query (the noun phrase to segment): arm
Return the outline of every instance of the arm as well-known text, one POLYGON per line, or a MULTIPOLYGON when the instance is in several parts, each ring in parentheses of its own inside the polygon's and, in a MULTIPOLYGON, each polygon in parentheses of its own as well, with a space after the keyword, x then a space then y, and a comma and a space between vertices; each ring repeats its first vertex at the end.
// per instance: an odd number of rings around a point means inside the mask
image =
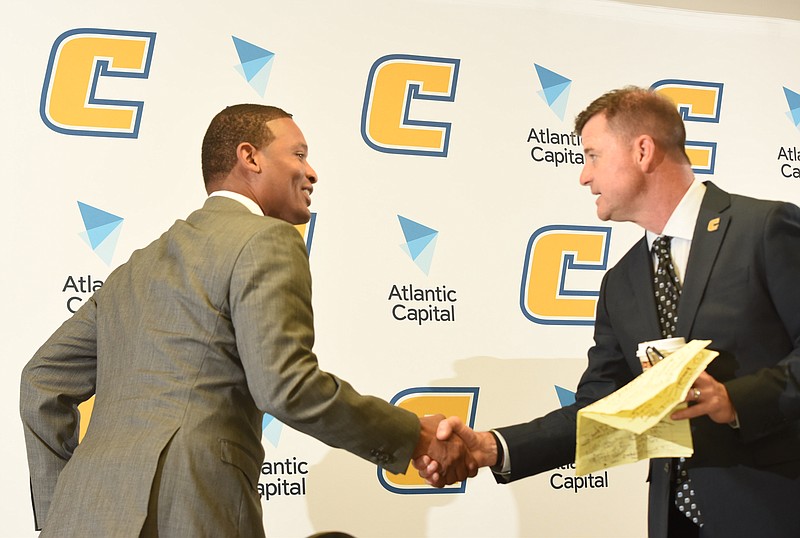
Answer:
POLYGON ((427 449, 434 437, 435 427, 431 418, 422 428, 420 421, 414 414, 374 397, 359 394, 349 383, 320 369, 312 348, 314 341, 313 315, 311 304, 311 282, 305 245, 295 229, 286 223, 277 223, 254 235, 242 251, 233 271, 230 294, 231 314, 236 333, 236 345, 246 373, 248 386, 257 406, 293 428, 312 436, 331 446, 345 449, 394 473, 405 472, 411 457, 427 449))
MULTIPOLYGON (((589 351, 589 364, 580 381, 575 404, 555 410, 530 422, 499 428, 494 431, 474 432, 453 416, 440 425, 438 435, 440 439, 461 438, 471 457, 479 467, 502 465, 505 457, 510 459, 510 473, 500 473, 498 469, 493 469, 497 482, 509 482, 537 474, 574 461, 576 436, 576 416, 579 409, 609 394, 632 379, 633 374, 621 351, 606 305, 607 282, 604 278, 597 310, 597 320, 595 326, 595 345, 589 351), (508 454, 504 453, 495 435, 503 439, 508 448, 508 454)), ((415 469, 432 485, 440 486, 450 482, 444 479, 434 458, 423 458, 414 461, 415 469)))
MULTIPOLYGON (((790 204, 778 204, 767 216, 761 233, 759 259, 754 262, 763 275, 760 282, 753 282, 748 285, 764 287, 774 310, 772 317, 776 320, 753 338, 785 342, 786 354, 774 359, 774 363, 751 374, 725 382, 725 386, 739 419, 742 437, 747 440, 755 440, 770 434, 800 419, 800 307, 800 286, 796 283, 800 272, 800 209, 790 204)), ((753 357, 758 361, 764 362, 765 357, 753 357)))
MULTIPOLYGON (((622 352, 617 329, 614 325, 614 319, 627 319, 631 316, 629 311, 620 313, 614 318, 608 307, 616 293, 618 303, 631 304, 629 291, 616 289, 611 279, 612 269, 603 279, 596 311, 594 334, 595 345, 588 350, 588 364, 579 381, 574 404, 554 410, 542 417, 534 419, 529 422, 495 429, 503 438, 507 445, 511 465, 509 474, 494 474, 499 482, 510 482, 547 471, 574 461, 575 454, 577 413, 579 409, 610 394, 630 381, 634 375, 622 352)), ((617 274, 616 283, 626 280, 617 274)))
POLYGON ((20 398, 20 411, 23 424, 31 481, 32 497, 36 528, 40 529, 44 523, 53 496, 58 475, 67 463, 78 443, 79 421, 77 406, 94 394, 96 375, 96 328, 95 323, 96 307, 95 298, 91 298, 50 337, 23 369, 21 377, 20 398))

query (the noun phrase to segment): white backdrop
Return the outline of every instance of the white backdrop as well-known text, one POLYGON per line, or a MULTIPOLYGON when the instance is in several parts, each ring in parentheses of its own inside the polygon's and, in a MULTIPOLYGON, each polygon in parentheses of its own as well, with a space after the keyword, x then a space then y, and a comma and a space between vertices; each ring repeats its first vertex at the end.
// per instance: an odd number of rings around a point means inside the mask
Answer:
MULTIPOLYGON (((537 143, 530 132, 570 133, 575 114, 602 92, 628 84, 648 86, 664 80, 684 81, 676 94, 694 103, 689 119, 701 117, 707 82, 724 89, 712 102, 714 121, 687 121, 689 140, 717 143, 714 173, 698 176, 733 192, 799 202, 800 181, 792 175, 800 139, 786 96, 800 91, 800 75, 791 60, 800 43, 800 22, 696 13, 585 0, 563 2, 466 0, 384 1, 198 2, 192 8, 148 0, 122 8, 97 1, 10 3, 1 35, 2 170, 5 259, 3 264, 5 365, 2 377, 5 441, 0 448, 4 475, 0 498, 0 536, 34 536, 18 402, 19 371, 35 350, 68 314, 67 300, 89 295, 64 286, 71 280, 103 280, 111 270, 204 200, 199 163, 200 140, 211 117, 228 103, 255 102, 279 105, 294 114, 310 145, 310 160, 320 177, 311 206, 317 217, 310 240, 318 353, 323 367, 351 381, 361 391, 390 399, 404 392, 427 412, 452 401, 445 388, 470 388, 476 395, 468 419, 482 429, 528 420, 560 405, 556 385, 574 391, 593 332, 571 301, 593 304, 603 269, 534 263, 526 258, 529 241, 549 226, 565 233, 549 249, 569 245, 586 226, 605 229, 608 264, 613 264, 642 233, 633 225, 598 222, 591 194, 578 184, 579 164, 540 162, 534 159, 581 149, 562 143, 537 143), (80 113, 56 131, 45 118, 59 115, 59 103, 42 105, 43 87, 64 67, 62 83, 79 92, 92 86, 68 70, 83 65, 66 53, 50 55, 60 35, 75 30, 78 37, 109 36, 118 44, 133 32, 154 32, 150 68, 142 78, 98 76, 95 97, 144 102, 136 136, 88 135, 80 113), (109 265, 83 241, 80 202, 124 218, 109 265), (274 53, 264 96, 241 76, 233 36, 274 53), (437 231, 426 273, 400 246, 406 242, 398 215, 437 231), (426 149, 414 120, 450 124, 446 156, 421 155, 426 149), (421 323, 394 317, 395 305, 407 308, 452 307, 454 320, 421 323), (403 301, 391 296, 393 286, 451 290, 456 302, 403 301), (444 99, 427 100, 405 87, 428 84, 455 63, 444 99), (562 76, 566 90, 551 108, 539 94, 547 84, 536 65, 562 76), (541 290, 548 277, 564 279, 565 294, 544 286, 554 300, 531 306, 524 289, 541 290), (369 110, 389 129, 362 127, 369 110), (391 111, 404 112, 410 121, 402 126, 391 111), (396 55, 398 67, 376 61, 396 55)), ((379 475, 370 464, 273 423, 264 435, 268 462, 302 463, 307 474, 263 473, 261 481, 284 489, 263 502, 268 537, 300 537, 333 527, 360 536, 644 536, 646 515, 645 464, 610 469, 597 488, 570 489, 571 469, 556 470, 506 486, 497 485, 487 471, 447 494, 379 475)))

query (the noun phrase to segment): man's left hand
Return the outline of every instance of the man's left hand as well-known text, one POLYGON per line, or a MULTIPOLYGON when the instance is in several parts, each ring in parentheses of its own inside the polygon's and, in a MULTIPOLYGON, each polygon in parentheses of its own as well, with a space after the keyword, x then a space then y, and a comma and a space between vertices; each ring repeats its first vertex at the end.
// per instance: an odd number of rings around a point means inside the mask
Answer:
POLYGON ((684 409, 676 412, 670 416, 674 420, 689 419, 707 415, 715 422, 722 424, 728 424, 734 422, 736 413, 725 386, 706 372, 702 372, 690 389, 685 400, 691 404, 684 409))

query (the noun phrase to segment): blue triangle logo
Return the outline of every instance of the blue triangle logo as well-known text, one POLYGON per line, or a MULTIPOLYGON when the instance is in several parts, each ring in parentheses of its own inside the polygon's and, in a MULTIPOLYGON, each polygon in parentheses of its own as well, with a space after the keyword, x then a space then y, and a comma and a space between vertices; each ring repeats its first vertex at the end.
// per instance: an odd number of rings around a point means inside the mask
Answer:
POLYGON ((796 127, 800 126, 800 94, 797 93, 785 87, 783 87, 784 92, 789 108, 787 115, 796 127))
POLYGON ((404 236, 406 242, 400 246, 426 275, 429 274, 438 235, 438 231, 411 220, 397 214, 404 236))
POLYGON ((84 225, 85 230, 79 234, 83 239, 107 265, 111 263, 124 219, 118 216, 79 201, 77 201, 84 225))
POLYGON ((564 119, 569 93, 571 86, 572 80, 542 66, 534 64, 542 90, 537 92, 553 112, 562 120, 564 119))
POLYGON ((239 64, 234 67, 245 79, 252 88, 258 92, 261 97, 265 95, 270 73, 275 55, 275 53, 236 37, 232 36, 239 60, 239 64))
POLYGON ((269 414, 264 414, 262 421, 262 438, 268 440, 273 447, 277 448, 283 428, 283 424, 269 414))
POLYGON ((559 386, 555 385, 555 389, 561 406, 564 407, 574 404, 576 401, 575 392, 569 390, 559 386))

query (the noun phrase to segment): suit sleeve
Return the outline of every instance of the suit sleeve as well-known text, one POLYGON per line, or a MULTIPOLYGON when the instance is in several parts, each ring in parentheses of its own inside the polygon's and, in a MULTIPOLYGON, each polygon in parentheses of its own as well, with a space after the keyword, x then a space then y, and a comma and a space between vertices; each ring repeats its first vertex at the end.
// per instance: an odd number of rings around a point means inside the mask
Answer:
POLYGON ((95 393, 96 370, 96 303, 91 297, 73 316, 63 323, 36 353, 22 371, 20 393, 20 410, 24 431, 31 483, 31 491, 35 522, 37 530, 43 525, 55 490, 57 479, 78 444, 79 424, 78 405, 91 397, 95 393))
POLYGON ((791 342, 792 348, 785 357, 772 367, 762 369, 753 374, 728 381, 726 387, 737 412, 743 439, 749 441, 764 437, 800 419, 800 284, 800 209, 791 204, 777 204, 767 217, 762 232, 761 249, 757 262, 764 276, 761 282, 750 284, 764 286, 783 326, 774 328, 775 334, 759 334, 759 338, 780 338, 791 342))
POLYGON ((320 369, 312 348, 314 341, 313 317, 311 305, 311 282, 306 248, 296 230, 290 226, 282 223, 255 235, 241 252, 233 273, 230 296, 232 318, 236 334, 237 347, 245 370, 249 388, 258 407, 295 429, 310 435, 332 446, 342 448, 397 473, 405 472, 419 436, 419 420, 414 414, 391 405, 381 399, 358 394, 350 384, 320 369))
POLYGON ((522 424, 496 429, 504 438, 508 446, 512 472, 507 475, 496 475, 497 481, 508 482, 531 476, 575 461, 576 423, 578 410, 610 394, 630 381, 633 377, 620 348, 606 306, 608 287, 608 273, 603 279, 597 308, 594 337, 595 343, 588 353, 589 363, 579 383, 574 404, 553 411, 544 416, 522 424))

